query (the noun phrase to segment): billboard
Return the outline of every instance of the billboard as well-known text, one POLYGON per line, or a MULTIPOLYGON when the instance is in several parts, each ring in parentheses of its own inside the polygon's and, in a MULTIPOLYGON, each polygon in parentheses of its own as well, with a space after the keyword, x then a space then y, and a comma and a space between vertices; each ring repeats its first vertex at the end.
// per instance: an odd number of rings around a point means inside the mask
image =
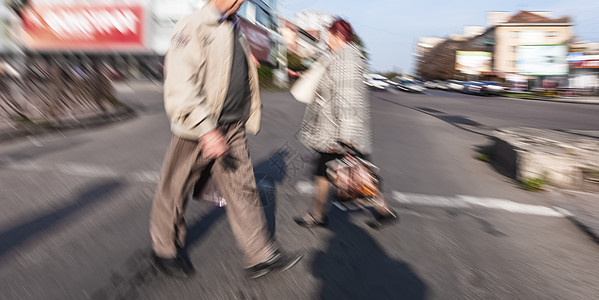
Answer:
POLYGON ((140 5, 114 4, 116 5, 56 5, 34 6, 25 10, 23 16, 23 42, 27 48, 35 50, 115 50, 141 50, 145 49, 144 40, 144 8, 140 5))
POLYGON ((568 64, 566 59, 568 52, 567 46, 563 45, 532 45, 530 46, 518 46, 516 49, 516 55, 517 59, 516 64, 517 73, 527 75, 547 76, 552 75, 564 75, 568 73, 568 64))
POLYGON ((474 51, 456 51, 456 70, 466 74, 470 74, 475 75, 479 74, 483 72, 491 72, 491 61, 492 57, 490 52, 474 51))

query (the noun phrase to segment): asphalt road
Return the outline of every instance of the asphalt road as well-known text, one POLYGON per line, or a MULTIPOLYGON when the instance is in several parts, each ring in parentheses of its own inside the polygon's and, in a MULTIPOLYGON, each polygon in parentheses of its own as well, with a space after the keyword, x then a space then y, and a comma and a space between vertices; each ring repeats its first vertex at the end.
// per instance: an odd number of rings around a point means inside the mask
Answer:
POLYGON ((311 192, 310 176, 312 153, 294 139, 304 108, 286 93, 264 92, 263 130, 249 142, 268 220, 276 232, 276 239, 286 249, 303 251, 306 255, 298 267, 251 282, 243 277, 241 261, 223 210, 204 203, 190 203, 187 214, 189 253, 199 273, 191 280, 172 280, 153 273, 147 261, 149 250, 148 217, 155 184, 169 137, 168 124, 162 108, 160 88, 149 84, 138 83, 119 88, 119 97, 140 112, 136 119, 89 131, 71 131, 0 146, 0 186, 2 190, 0 218, 0 299, 596 299, 599 294, 599 247, 551 206, 551 193, 528 193, 487 165, 473 158, 475 147, 487 144, 490 129, 507 126, 528 126, 559 129, 597 129, 598 106, 549 103, 478 97, 432 91, 430 95, 395 94, 387 92, 371 92, 375 152, 373 157, 385 181, 385 197, 400 215, 401 223, 375 232, 363 223, 371 217, 365 212, 345 212, 333 206, 330 212, 330 228, 310 231, 297 227, 290 218, 307 210, 311 192))
POLYGON ((458 123, 462 122, 469 126, 473 122, 492 128, 519 126, 548 129, 591 130, 599 130, 599 105, 586 105, 567 103, 546 102, 498 97, 488 97, 434 90, 427 90, 425 94, 406 94, 402 93, 397 95, 402 104, 421 109, 435 115, 452 121, 452 116, 458 123))

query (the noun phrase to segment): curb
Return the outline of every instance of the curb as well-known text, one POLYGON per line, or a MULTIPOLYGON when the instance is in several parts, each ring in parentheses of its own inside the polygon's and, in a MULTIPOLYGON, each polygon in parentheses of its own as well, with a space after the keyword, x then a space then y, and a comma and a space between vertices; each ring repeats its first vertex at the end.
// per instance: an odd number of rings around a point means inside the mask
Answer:
POLYGON ((537 98, 539 99, 531 98, 520 98, 501 96, 501 98, 505 98, 510 99, 528 101, 533 101, 548 102, 561 103, 582 104, 599 105, 599 100, 579 100, 559 99, 545 99, 537 98))
MULTIPOLYGON (((495 166, 496 170, 503 175, 517 181, 518 165, 520 158, 515 146, 496 136, 492 136, 492 145, 481 148, 479 152, 490 156, 491 160, 491 164, 495 166)), ((554 200, 554 209, 559 212, 593 241, 599 245, 599 223, 593 221, 593 216, 585 214, 584 206, 581 207, 565 202, 561 200, 554 200)))
POLYGON ((594 229, 593 227, 589 226, 583 221, 582 221, 574 214, 568 210, 565 209, 559 206, 554 206, 553 208, 557 211, 563 214, 565 217, 567 219, 575 225, 582 231, 592 239, 595 243, 599 244, 599 229, 594 229))
POLYGON ((48 133, 55 131, 74 129, 98 127, 104 125, 128 119, 137 115, 134 110, 126 106, 117 108, 114 112, 100 114, 87 117, 77 120, 70 120, 60 124, 54 124, 48 127, 43 127, 38 125, 34 125, 29 128, 11 130, 0 132, 0 144, 11 141, 31 135, 39 135, 48 133))

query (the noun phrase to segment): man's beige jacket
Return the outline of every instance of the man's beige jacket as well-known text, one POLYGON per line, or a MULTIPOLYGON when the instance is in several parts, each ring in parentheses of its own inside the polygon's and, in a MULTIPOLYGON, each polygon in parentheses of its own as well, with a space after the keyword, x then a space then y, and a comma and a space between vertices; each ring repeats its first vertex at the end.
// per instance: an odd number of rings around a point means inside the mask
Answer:
MULTIPOLYGON (((168 51, 165 58, 165 72, 164 95, 165 108, 170 121, 172 134, 185 139, 196 140, 216 127, 228 89, 233 57, 233 25, 229 22, 219 22, 222 14, 210 2, 201 9, 185 17, 178 22, 168 51)), ((246 129, 249 133, 256 134, 259 130, 260 125, 261 107, 257 69, 251 58, 249 45, 244 36, 240 34, 242 47, 245 53, 249 67, 249 80, 251 96, 250 116, 246 123, 246 129)))

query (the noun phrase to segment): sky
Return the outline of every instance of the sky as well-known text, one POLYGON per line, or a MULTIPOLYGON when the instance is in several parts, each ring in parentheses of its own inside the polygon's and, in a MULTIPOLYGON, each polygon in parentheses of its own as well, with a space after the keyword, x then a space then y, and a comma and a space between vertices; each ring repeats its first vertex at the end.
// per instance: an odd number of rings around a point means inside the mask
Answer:
POLYGON ((294 13, 306 10, 314 10, 342 17, 350 22, 359 36, 363 38, 370 56, 370 66, 373 71, 399 71, 412 74, 416 62, 413 55, 417 38, 427 36, 446 37, 450 34, 463 32, 463 26, 472 25, 486 26, 486 16, 488 11, 507 11, 515 13, 521 10, 538 11, 551 11, 554 18, 570 15, 575 26, 575 34, 578 39, 599 43, 599 0, 565 0, 525 1, 505 0, 499 1, 443 0, 420 0, 416 1, 394 0, 279 0, 280 8, 283 17, 293 20, 294 13))

